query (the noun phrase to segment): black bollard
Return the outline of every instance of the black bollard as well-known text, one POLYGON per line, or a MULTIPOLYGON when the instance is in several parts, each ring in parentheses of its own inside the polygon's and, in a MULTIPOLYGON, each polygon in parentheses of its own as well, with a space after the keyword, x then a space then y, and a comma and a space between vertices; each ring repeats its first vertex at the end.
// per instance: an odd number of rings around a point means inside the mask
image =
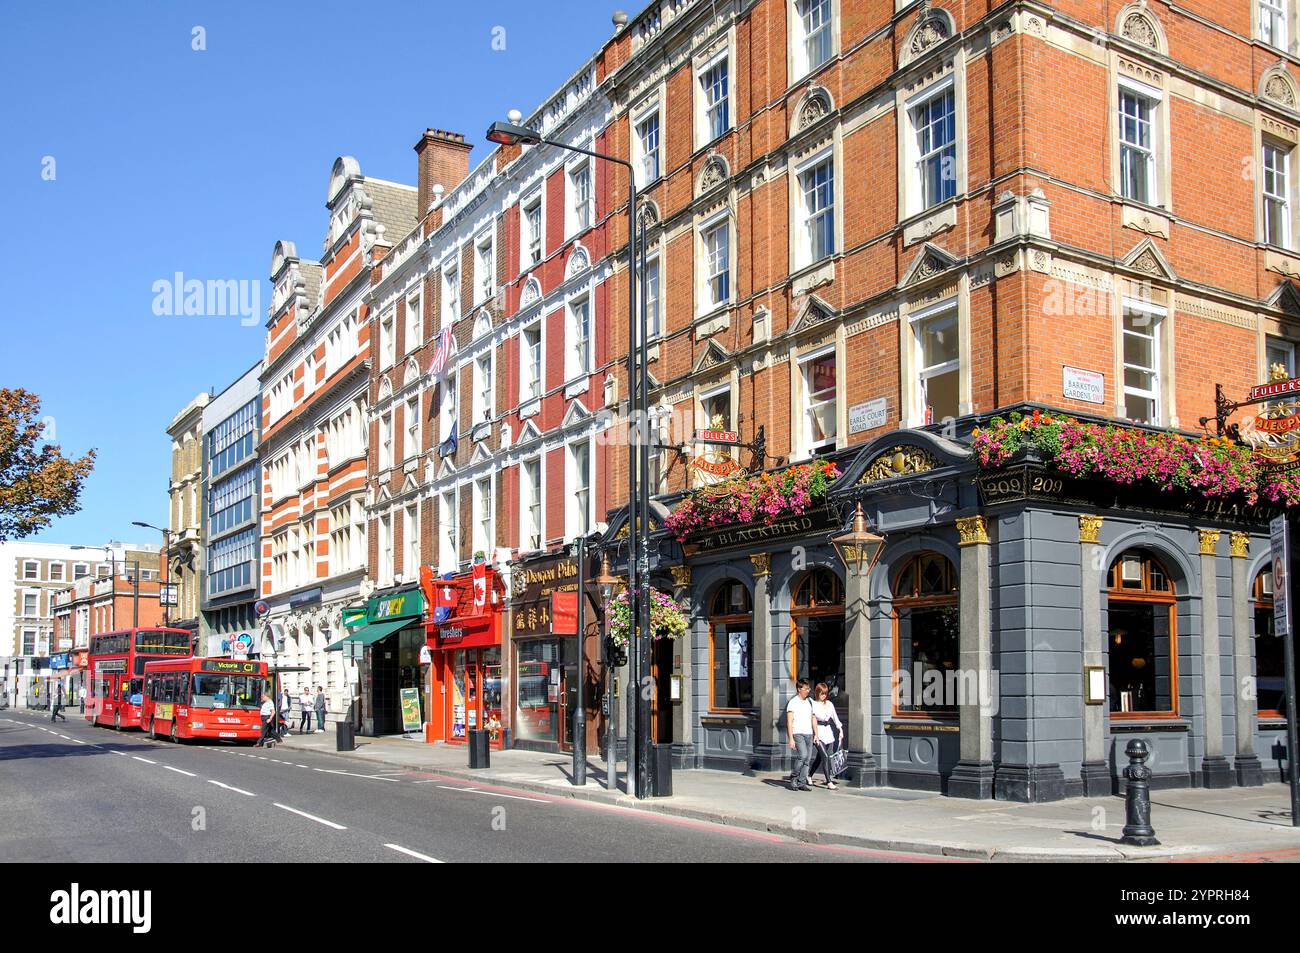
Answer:
POLYGON ((473 769, 486 769, 490 767, 490 748, 488 732, 482 729, 470 729, 468 733, 468 768, 473 769))
POLYGON ((1145 763, 1150 754, 1144 741, 1133 739, 1128 744, 1124 752, 1131 762, 1124 772, 1127 782, 1125 795, 1126 823, 1123 829, 1121 843, 1132 846, 1155 846, 1159 844, 1151 824, 1150 785, 1151 772, 1145 763))

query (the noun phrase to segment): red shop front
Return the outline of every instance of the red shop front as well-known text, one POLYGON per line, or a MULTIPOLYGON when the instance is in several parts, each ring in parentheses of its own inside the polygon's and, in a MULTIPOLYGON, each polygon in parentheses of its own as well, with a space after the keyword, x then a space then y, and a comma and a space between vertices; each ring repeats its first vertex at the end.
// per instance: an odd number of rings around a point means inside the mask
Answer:
POLYGON ((487 729, 491 746, 500 750, 506 735, 501 635, 504 587, 499 573, 488 567, 481 603, 476 602, 472 574, 430 581, 434 619, 426 625, 427 644, 430 651, 431 710, 425 741, 466 744, 469 730, 487 729))

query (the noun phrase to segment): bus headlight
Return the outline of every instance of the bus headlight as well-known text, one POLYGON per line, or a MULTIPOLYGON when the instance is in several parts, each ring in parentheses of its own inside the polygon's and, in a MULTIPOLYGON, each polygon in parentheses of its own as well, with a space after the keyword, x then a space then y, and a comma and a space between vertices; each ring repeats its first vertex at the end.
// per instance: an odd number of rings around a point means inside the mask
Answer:
POLYGON ((196 721, 191 722, 191 727, 195 729, 201 729, 205 727, 204 722, 196 721))

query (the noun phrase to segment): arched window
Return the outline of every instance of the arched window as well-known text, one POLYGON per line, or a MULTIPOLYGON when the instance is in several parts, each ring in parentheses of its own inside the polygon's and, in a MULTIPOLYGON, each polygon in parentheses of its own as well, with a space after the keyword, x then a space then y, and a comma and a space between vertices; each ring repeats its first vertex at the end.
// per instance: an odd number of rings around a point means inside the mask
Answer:
POLYGON ((1110 711, 1115 718, 1160 716, 1173 717, 1178 713, 1176 612, 1175 591, 1169 573, 1157 559, 1142 550, 1130 550, 1120 555, 1110 567, 1108 591, 1108 638, 1110 686, 1110 711))
POLYGON ((894 714, 899 715, 952 715, 957 711, 957 683, 960 635, 958 577, 951 561, 939 553, 921 552, 907 559, 896 574, 893 587, 895 684, 894 691, 894 714))
POLYGON ((752 598, 747 587, 741 582, 727 581, 718 586, 709 603, 710 657, 710 711, 745 711, 754 706, 752 658, 753 652, 753 611, 752 598))
POLYGON ((842 611, 844 602, 843 585, 836 573, 826 569, 814 569, 806 574, 797 586, 792 599, 792 606, 801 609, 812 609, 834 607, 842 611))
POLYGON ((1253 583, 1256 695, 1259 718, 1280 719, 1285 718, 1285 640, 1277 636, 1274 624, 1274 607, 1273 578, 1271 569, 1266 569, 1257 575, 1253 583))

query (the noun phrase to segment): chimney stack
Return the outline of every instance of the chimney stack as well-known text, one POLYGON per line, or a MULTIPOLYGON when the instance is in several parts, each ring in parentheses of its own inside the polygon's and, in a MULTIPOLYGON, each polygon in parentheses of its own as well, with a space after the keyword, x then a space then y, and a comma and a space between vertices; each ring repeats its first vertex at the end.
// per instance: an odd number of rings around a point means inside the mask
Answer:
POLYGON ((418 216, 421 220, 426 216, 434 199, 434 185, 441 185, 444 191, 452 190, 465 179, 469 170, 469 156, 472 146, 466 142, 462 134, 430 128, 426 130, 421 139, 414 147, 418 156, 418 216))

